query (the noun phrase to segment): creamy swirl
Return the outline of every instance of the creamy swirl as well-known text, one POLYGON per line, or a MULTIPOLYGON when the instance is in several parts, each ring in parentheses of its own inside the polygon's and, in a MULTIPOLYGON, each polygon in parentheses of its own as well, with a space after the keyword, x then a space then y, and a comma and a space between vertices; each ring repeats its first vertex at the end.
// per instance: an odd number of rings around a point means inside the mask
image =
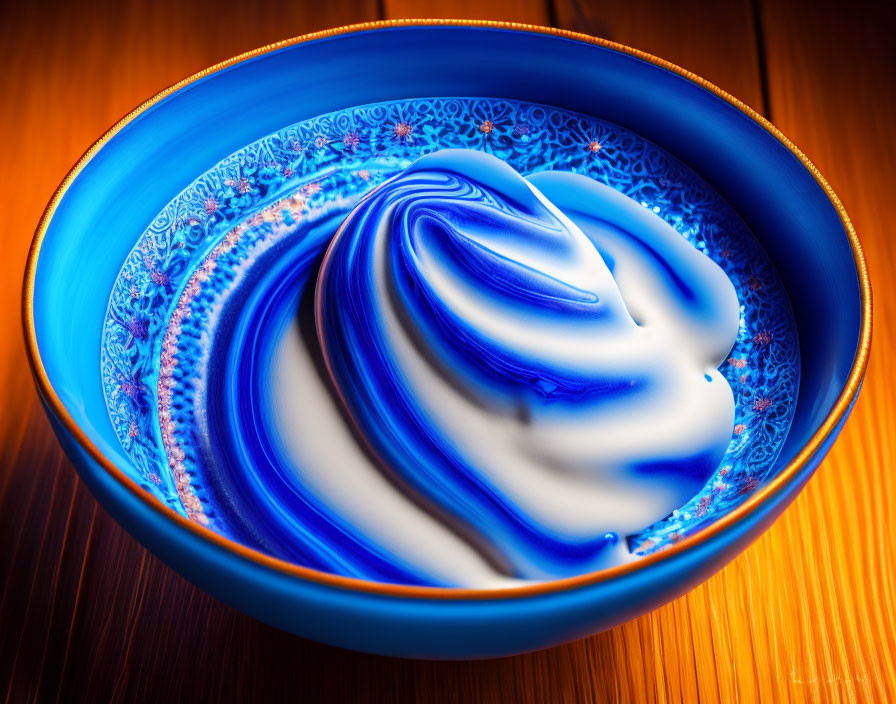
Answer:
POLYGON ((331 383, 370 456, 400 491, 472 544, 505 574, 532 580, 576 574, 619 561, 626 535, 639 531, 682 505, 703 486, 721 459, 731 436, 735 408, 730 388, 718 368, 737 337, 740 310, 734 288, 722 270, 653 213, 613 189, 580 175, 548 171, 525 179, 499 159, 474 151, 446 150, 426 156, 363 199, 342 224, 321 265, 315 295, 317 335, 331 383))

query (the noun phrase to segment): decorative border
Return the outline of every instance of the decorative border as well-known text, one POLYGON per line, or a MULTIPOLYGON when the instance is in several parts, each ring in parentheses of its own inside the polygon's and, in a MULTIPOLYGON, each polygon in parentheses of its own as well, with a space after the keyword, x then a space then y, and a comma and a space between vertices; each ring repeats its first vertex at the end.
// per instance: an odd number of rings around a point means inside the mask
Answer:
POLYGON ((849 410, 859 390, 867 367, 872 337, 872 293, 867 266, 858 237, 840 200, 812 162, 785 136, 759 113, 708 81, 670 62, 624 45, 576 32, 516 23, 479 20, 435 20, 431 19, 369 22, 305 35, 266 46, 234 57, 186 78, 155 95, 126 115, 90 146, 66 176, 51 198, 40 220, 27 258, 23 288, 22 313, 27 355, 38 388, 46 405, 73 440, 124 489, 167 520, 215 545, 258 565, 298 578, 329 586, 367 593, 406 598, 488 600, 525 597, 575 589, 611 580, 669 559, 731 527, 784 490, 837 427, 849 410), (43 240, 56 209, 71 185, 92 158, 121 130, 138 116, 171 94, 205 77, 246 60, 290 46, 345 34, 404 26, 450 26, 490 28, 548 35, 595 45, 637 58, 681 76, 725 101, 765 129, 797 158, 825 192, 836 211, 847 234, 858 276, 861 307, 860 333, 856 354, 846 382, 832 409, 815 433, 791 462, 746 502, 702 531, 642 560, 572 578, 508 589, 453 589, 387 584, 345 577, 303 567, 244 546, 189 520, 144 491, 101 452, 74 420, 54 388, 42 363, 34 319, 34 294, 37 265, 43 240))
MULTIPOLYGON (((282 200, 234 228, 215 246, 189 278, 168 321, 161 343, 158 378, 156 387, 158 423, 162 446, 173 476, 177 494, 188 518, 208 526, 209 521, 185 464, 190 445, 179 443, 177 435, 177 426, 174 416, 174 391, 182 377, 178 369, 178 359, 181 349, 183 326, 193 315, 192 306, 201 296, 203 285, 216 274, 219 261, 226 260, 247 233, 261 231, 260 239, 272 242, 292 231, 304 208, 305 202, 298 194, 282 200)), ((212 210, 211 200, 206 210, 212 210)))

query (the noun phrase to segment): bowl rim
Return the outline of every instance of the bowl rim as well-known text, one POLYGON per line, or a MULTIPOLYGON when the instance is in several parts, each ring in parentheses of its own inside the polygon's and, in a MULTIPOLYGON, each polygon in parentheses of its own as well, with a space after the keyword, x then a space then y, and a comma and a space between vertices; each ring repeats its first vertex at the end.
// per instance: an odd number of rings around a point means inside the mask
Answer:
POLYGON ((664 562, 730 528, 756 510, 761 504, 783 491, 846 416, 860 388, 869 358, 872 329, 872 295, 867 267, 859 239, 837 195, 809 159, 768 120, 741 101, 701 77, 666 60, 622 44, 578 32, 514 22, 454 19, 397 19, 359 23, 297 36, 248 51, 216 64, 175 83, 148 99, 120 119, 86 150, 54 192, 39 221, 26 262, 22 300, 22 319, 28 360, 41 397, 69 434, 120 486, 163 517, 205 541, 267 569, 326 586, 390 597, 433 599, 498 600, 552 594, 597 584, 664 562), (756 122, 781 143, 799 160, 826 193, 847 233, 858 277, 861 301, 860 336, 849 376, 830 413, 792 461, 748 500, 703 529, 659 551, 631 562, 567 578, 496 589, 406 585, 372 581, 325 572, 277 558, 232 540, 176 512, 140 487, 98 449, 73 419, 53 387, 43 365, 36 337, 33 300, 36 272, 41 245, 55 211, 70 186, 93 156, 132 120, 168 96, 197 81, 243 61, 295 45, 335 36, 400 27, 466 27, 495 29, 540 34, 587 43, 632 56, 676 74, 717 96, 756 122))

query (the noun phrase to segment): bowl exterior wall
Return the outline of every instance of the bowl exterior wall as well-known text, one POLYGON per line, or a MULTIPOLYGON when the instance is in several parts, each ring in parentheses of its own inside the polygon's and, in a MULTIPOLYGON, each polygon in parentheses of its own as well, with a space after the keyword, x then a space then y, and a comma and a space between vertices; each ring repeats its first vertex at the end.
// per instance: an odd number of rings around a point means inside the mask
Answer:
POLYGON ((770 526, 801 490, 835 440, 845 418, 792 481, 745 520, 676 557, 619 578, 567 591, 515 599, 490 600, 394 598, 322 585, 267 569, 160 518, 158 511, 129 493, 123 495, 116 481, 79 444, 45 404, 45 410, 62 445, 91 491, 118 523, 167 564, 214 597, 272 626, 327 644, 381 655, 433 659, 491 658, 537 650, 598 633, 652 610, 682 595, 722 568, 770 526))

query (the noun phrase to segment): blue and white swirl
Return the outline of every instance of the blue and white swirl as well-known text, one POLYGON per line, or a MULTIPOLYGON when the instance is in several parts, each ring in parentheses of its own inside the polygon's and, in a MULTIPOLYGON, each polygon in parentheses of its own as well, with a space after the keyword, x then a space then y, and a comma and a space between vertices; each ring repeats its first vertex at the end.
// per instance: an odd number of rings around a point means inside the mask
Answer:
POLYGON ((523 178, 501 160, 478 151, 447 150, 430 154, 365 197, 346 218, 329 247, 318 274, 314 303, 317 334, 330 384, 377 471, 430 518, 474 547, 498 572, 518 578, 541 579, 574 575, 621 561, 628 552, 623 539, 667 515, 694 495, 712 475, 731 437, 735 409, 731 390, 718 369, 736 339, 740 315, 736 293, 724 272, 655 214, 609 187, 573 173, 546 172, 523 178))

